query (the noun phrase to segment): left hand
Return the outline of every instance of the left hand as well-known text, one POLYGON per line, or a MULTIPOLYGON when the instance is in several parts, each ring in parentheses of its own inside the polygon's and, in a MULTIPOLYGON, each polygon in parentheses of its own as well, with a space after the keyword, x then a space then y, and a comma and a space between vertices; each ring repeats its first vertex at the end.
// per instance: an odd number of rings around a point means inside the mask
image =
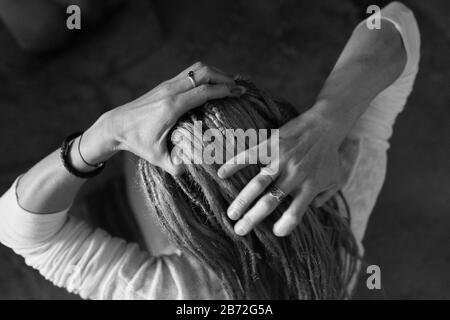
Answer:
POLYGON ((343 177, 338 149, 344 139, 345 134, 343 129, 335 122, 327 118, 319 112, 311 109, 281 127, 279 133, 279 139, 269 139, 229 160, 220 168, 218 173, 221 178, 227 178, 247 165, 245 160, 252 154, 257 154, 259 149, 273 143, 279 143, 279 153, 276 160, 271 158, 269 164, 247 184, 230 206, 228 210, 228 216, 234 220, 240 219, 235 225, 235 232, 239 235, 245 235, 266 217, 275 210, 279 203, 278 199, 265 191, 272 183, 286 194, 291 195, 292 201, 288 209, 274 225, 274 233, 278 236, 287 236, 300 223, 303 215, 310 204, 320 207, 328 200, 342 187, 343 177))
POLYGON ((227 97, 237 98, 245 92, 245 88, 236 84, 233 77, 217 69, 198 62, 188 68, 175 77, 164 82, 137 99, 107 112, 88 130, 83 138, 83 153, 92 164, 105 161, 118 151, 128 151, 173 175, 181 174, 183 168, 174 159, 175 154, 169 151, 167 140, 171 129, 183 114, 205 103, 209 100, 220 99, 227 97), (195 87, 187 75, 191 70, 194 74, 195 80, 195 87))

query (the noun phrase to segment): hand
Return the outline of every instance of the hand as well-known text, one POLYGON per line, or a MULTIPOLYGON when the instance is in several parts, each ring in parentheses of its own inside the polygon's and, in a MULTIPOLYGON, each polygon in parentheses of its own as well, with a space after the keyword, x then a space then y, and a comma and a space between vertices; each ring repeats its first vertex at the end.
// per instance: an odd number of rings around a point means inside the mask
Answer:
POLYGON ((252 179, 231 204, 228 210, 228 216, 235 220, 240 219, 235 225, 235 232, 239 235, 245 235, 279 206, 279 201, 265 190, 272 184, 291 196, 292 201, 288 209, 276 223, 273 230, 277 236, 286 236, 300 223, 303 215, 311 203, 319 207, 332 197, 341 187, 342 182, 341 165, 338 149, 343 140, 343 130, 334 122, 327 119, 321 113, 310 110, 281 127, 279 133, 279 139, 269 139, 229 160, 220 168, 218 173, 221 178, 229 177, 247 165, 245 159, 257 156, 259 148, 267 148, 267 144, 271 144, 273 149, 275 143, 279 143, 279 152, 261 172, 252 179))
MULTIPOLYGON (((232 77, 214 68, 206 66, 201 63, 196 63, 172 79, 166 81, 136 100, 108 112, 99 122, 103 132, 107 132, 103 136, 113 137, 107 140, 114 142, 110 148, 111 152, 122 150, 129 151, 174 175, 180 173, 180 166, 175 163, 168 151, 167 144, 167 137, 170 130, 179 118, 186 112, 203 104, 209 100, 230 97, 237 97, 245 93, 245 88, 236 85, 232 77), (197 87, 194 88, 188 74, 190 70, 194 71, 194 76, 197 87)), ((97 158, 93 162, 101 160, 97 158)))

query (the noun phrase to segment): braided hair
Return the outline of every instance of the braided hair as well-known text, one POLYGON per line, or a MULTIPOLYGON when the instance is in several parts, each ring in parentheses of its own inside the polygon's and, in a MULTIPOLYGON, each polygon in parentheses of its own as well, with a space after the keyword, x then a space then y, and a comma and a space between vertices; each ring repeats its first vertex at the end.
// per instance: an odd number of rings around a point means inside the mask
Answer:
POLYGON ((193 110, 180 119, 173 130, 172 136, 183 136, 184 175, 173 176, 141 159, 138 168, 144 190, 162 228, 177 247, 196 258, 217 275, 229 299, 332 299, 347 298, 349 283, 355 272, 358 252, 356 243, 346 218, 350 214, 340 207, 337 196, 320 208, 309 207, 300 223, 288 237, 275 237, 271 228, 290 204, 289 197, 270 215, 246 236, 236 236, 233 227, 235 222, 226 216, 227 208, 243 188, 260 171, 260 164, 249 165, 228 179, 220 179, 217 174, 219 164, 208 164, 192 161, 197 147, 205 147, 205 141, 195 141, 194 126, 195 121, 201 121, 203 132, 211 128, 218 129, 225 134, 225 129, 276 129, 298 114, 288 102, 269 96, 249 82, 241 80, 239 84, 247 88, 246 94, 239 98, 229 98, 211 101, 193 110))

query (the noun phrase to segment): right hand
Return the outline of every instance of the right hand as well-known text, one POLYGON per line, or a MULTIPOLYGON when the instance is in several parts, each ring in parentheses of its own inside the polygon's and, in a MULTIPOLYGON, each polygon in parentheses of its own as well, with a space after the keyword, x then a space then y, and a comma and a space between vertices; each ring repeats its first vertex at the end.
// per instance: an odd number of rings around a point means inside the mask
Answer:
POLYGON ((348 122, 342 123, 328 113, 316 110, 322 107, 322 103, 317 103, 314 107, 288 122, 280 128, 278 137, 274 139, 270 138, 228 160, 219 170, 218 175, 222 178, 228 178, 249 164, 248 159, 257 158, 261 150, 267 150, 269 144, 272 150, 280 150, 273 153, 271 161, 247 184, 229 207, 228 212, 230 219, 239 220, 234 227, 237 234, 242 236, 247 234, 277 208, 280 202, 267 191, 268 186, 275 186, 292 197, 291 204, 275 224, 273 230, 274 234, 278 236, 288 236, 301 221, 310 204, 320 207, 328 200, 341 188, 344 181, 339 148, 348 132, 348 122))
MULTIPOLYGON (((205 65, 199 61, 172 79, 165 81, 149 92, 131 102, 110 111, 103 115, 94 125, 92 131, 100 127, 100 136, 106 137, 107 150, 101 158, 93 156, 92 162, 101 162, 116 152, 123 150, 131 152, 157 166, 174 175, 180 174, 180 166, 175 164, 167 148, 167 137, 170 130, 179 118, 188 111, 201 105, 209 100, 230 97, 238 97, 245 93, 245 88, 235 84, 233 78, 219 70, 205 65), (194 71, 194 77, 197 85, 194 89, 188 75, 190 70, 194 71)), ((99 133, 92 135, 88 130, 83 138, 83 145, 90 135, 99 137, 99 133)), ((86 151, 88 147, 82 146, 86 151)), ((89 158, 89 154, 84 156, 89 158)))

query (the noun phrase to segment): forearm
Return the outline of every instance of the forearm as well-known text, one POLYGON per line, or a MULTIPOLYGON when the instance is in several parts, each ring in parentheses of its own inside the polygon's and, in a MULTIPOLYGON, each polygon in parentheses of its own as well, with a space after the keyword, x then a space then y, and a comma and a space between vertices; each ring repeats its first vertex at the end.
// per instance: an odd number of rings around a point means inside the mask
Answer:
MULTIPOLYGON (((191 83, 185 72, 161 84, 139 98, 131 102, 107 112, 94 123, 83 135, 81 153, 77 149, 78 140, 74 142, 70 155, 73 166, 80 171, 88 171, 93 169, 81 160, 80 153, 91 165, 107 160, 119 150, 130 152, 144 159, 170 173, 175 174, 182 169, 175 165, 167 147, 167 142, 166 138, 178 118, 190 110, 205 103, 209 100, 220 99, 227 97, 238 98, 245 92, 245 88, 237 85, 231 77, 204 65, 199 62, 190 67, 198 74, 197 87, 192 88, 191 83), (207 85, 210 81, 214 81, 214 85, 207 85)), ((19 203, 26 210, 39 213, 46 213, 55 212, 65 209, 71 204, 84 181, 73 176, 64 169, 57 150, 28 171, 21 179, 17 192, 19 203)))
MULTIPOLYGON (((67 208, 73 201, 80 188, 86 180, 78 178, 69 173, 64 167, 60 158, 60 151, 56 150, 38 163, 22 176, 17 188, 17 195, 19 200, 19 204, 25 209, 35 213, 48 213, 57 212, 67 208)), ((93 163, 101 162, 106 160, 114 154, 111 138, 106 134, 104 117, 101 117, 95 124, 84 133, 81 148, 82 146, 83 157, 93 163)), ((74 142, 70 154, 70 159, 74 167, 79 170, 87 172, 93 169, 84 163, 79 154, 78 149, 78 143, 79 137, 74 142)))
POLYGON ((316 103, 311 110, 332 121, 339 129, 339 139, 343 140, 355 123, 368 107, 370 102, 382 91, 394 82, 400 75, 406 63, 406 53, 399 33, 393 24, 385 20, 381 20, 381 29, 368 30, 365 26, 360 27, 350 38, 331 73, 327 79, 323 88, 319 94, 316 103))

